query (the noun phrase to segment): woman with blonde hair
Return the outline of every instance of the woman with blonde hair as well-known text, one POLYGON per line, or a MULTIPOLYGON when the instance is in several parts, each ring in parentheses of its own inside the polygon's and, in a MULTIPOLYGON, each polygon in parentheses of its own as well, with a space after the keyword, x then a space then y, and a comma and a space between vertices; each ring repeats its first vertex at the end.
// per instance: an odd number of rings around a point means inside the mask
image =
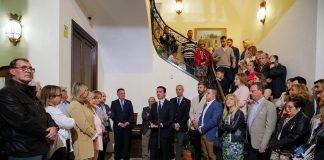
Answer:
POLYGON ((223 160, 230 160, 234 159, 239 160, 243 160, 244 137, 246 137, 244 135, 245 131, 244 130, 245 118, 243 113, 240 109, 239 102, 237 96, 234 94, 230 94, 226 96, 224 104, 225 104, 226 108, 224 108, 224 110, 221 124, 220 125, 220 130, 224 131, 223 138, 222 136, 223 142, 223 148, 222 146, 223 154, 223 160))
POLYGON ((312 118, 313 117, 315 113, 314 104, 315 103, 311 102, 311 94, 309 90, 306 85, 302 84, 293 84, 289 92, 289 95, 292 96, 298 96, 302 98, 304 102, 304 105, 301 111, 306 114, 306 115, 308 118, 312 118))
POLYGON ((43 88, 42 88, 40 93, 40 97, 42 104, 45 108, 46 112, 49 113, 55 122, 59 127, 58 136, 55 142, 51 145, 50 150, 48 154, 48 158, 51 160, 59 160, 66 159, 67 157, 67 145, 71 145, 70 144, 66 144, 66 140, 69 139, 69 130, 73 128, 75 124, 75 123, 74 119, 67 117, 58 107, 61 101, 62 94, 61 93, 61 88, 57 86, 52 85, 48 85, 43 88))
POLYGON ((85 84, 78 82, 74 82, 72 89, 72 101, 69 106, 68 111, 69 116, 75 120, 76 124, 71 131, 74 150, 75 159, 81 160, 88 159, 92 159, 95 155, 95 148, 97 145, 97 139, 98 135, 96 129, 94 121, 94 117, 95 113, 93 109, 87 105, 86 100, 89 93, 88 88, 85 84))
POLYGON ((91 91, 87 97, 87 104, 89 108, 94 110, 95 112, 94 117, 94 121, 98 137, 97 140, 97 145, 95 148, 95 154, 94 159, 97 160, 102 160, 103 158, 103 144, 102 137, 103 139, 103 134, 105 131, 105 129, 103 123, 98 114, 99 113, 95 111, 98 110, 100 110, 98 106, 100 104, 101 98, 101 92, 97 91, 93 91, 92 93, 91 91))
POLYGON ((246 74, 242 73, 238 73, 235 75, 235 79, 234 82, 236 87, 237 85, 237 88, 234 93, 237 97, 239 101, 239 105, 242 112, 244 113, 244 114, 246 118, 247 112, 247 103, 249 99, 250 95, 250 92, 248 87, 247 86, 247 79, 246 74))

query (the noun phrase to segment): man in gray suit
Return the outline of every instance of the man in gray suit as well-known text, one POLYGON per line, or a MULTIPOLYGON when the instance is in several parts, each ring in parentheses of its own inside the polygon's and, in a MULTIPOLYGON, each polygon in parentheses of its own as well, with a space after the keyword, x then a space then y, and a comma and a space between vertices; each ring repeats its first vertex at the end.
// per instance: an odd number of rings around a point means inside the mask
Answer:
POLYGON ((148 102, 148 106, 143 108, 142 115, 142 124, 141 128, 142 138, 142 159, 145 160, 149 160, 150 158, 149 150, 148 148, 150 136, 150 133, 151 131, 149 127, 150 124, 149 119, 151 107, 151 105, 155 103, 156 101, 154 97, 149 97, 148 102))
POLYGON ((249 137, 248 135, 249 143, 248 160, 268 160, 271 155, 271 151, 269 147, 268 149, 268 144, 272 134, 275 129, 277 116, 275 107, 273 103, 265 99, 263 93, 265 88, 262 84, 258 82, 251 86, 250 91, 252 98, 255 101, 249 107, 247 126, 249 137))

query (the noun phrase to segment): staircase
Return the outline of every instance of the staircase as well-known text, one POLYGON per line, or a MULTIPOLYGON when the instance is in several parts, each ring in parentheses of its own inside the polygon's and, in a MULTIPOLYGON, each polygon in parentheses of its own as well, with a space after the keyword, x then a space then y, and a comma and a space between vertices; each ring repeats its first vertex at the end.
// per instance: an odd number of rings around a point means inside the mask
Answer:
MULTIPOLYGON (((169 51, 160 41, 160 36, 164 34, 164 28, 167 27, 171 30, 171 32, 175 39, 177 47, 177 53, 182 55, 181 51, 182 43, 183 43, 188 40, 185 36, 176 31, 166 24, 156 8, 155 1, 156 0, 150 0, 150 7, 151 27, 152 41, 158 55, 161 58, 181 71, 189 76, 197 80, 199 79, 194 75, 186 71, 186 66, 189 66, 184 62, 183 58, 177 61, 177 63, 168 60, 169 55, 170 55, 169 51)), ((215 79, 216 72, 215 67, 212 63, 209 67, 207 77, 207 82, 208 86, 210 86, 214 88, 218 91, 218 98, 222 103, 223 101, 225 96, 223 92, 219 82, 215 79)), ((181 56, 176 56, 179 57, 183 57, 181 56)))

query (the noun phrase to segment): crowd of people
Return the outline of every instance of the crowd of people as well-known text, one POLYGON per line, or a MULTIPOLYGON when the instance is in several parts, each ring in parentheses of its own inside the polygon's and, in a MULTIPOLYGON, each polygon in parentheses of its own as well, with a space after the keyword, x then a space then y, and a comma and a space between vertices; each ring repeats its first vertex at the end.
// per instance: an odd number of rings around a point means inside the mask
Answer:
MULTIPOLYGON (((142 137, 142 146, 142 158, 155 160, 160 159, 167 160, 174 159, 207 159, 240 160, 245 158, 251 160, 281 160, 311 156, 316 160, 323 158, 324 122, 324 78, 314 82, 314 92, 311 93, 304 78, 299 76, 286 80, 287 71, 285 66, 279 63, 279 57, 275 55, 268 56, 265 52, 257 50, 255 46, 249 46, 249 41, 244 41, 244 50, 240 56, 238 49, 232 46, 234 40, 221 37, 221 47, 215 50, 213 54, 204 49, 203 39, 199 41, 199 47, 194 47, 195 42, 184 43, 186 52, 185 61, 193 65, 188 71, 194 73, 200 80, 197 86, 198 95, 190 100, 184 96, 184 85, 177 85, 175 91, 177 96, 168 100, 166 96, 167 90, 164 86, 157 86, 156 91, 157 100, 152 95, 148 100, 148 106, 143 107, 141 131, 142 137), (208 81, 206 77, 212 65, 215 69, 214 82, 208 81), (192 154, 188 157, 184 156, 184 150, 189 150, 192 154), (186 45, 196 51, 190 53, 186 45), (306 153, 311 150, 312 155, 306 153), (223 98, 218 98, 221 93, 223 98)), ((86 85, 80 82, 75 82, 72 87, 70 100, 65 87, 52 85, 48 85, 37 89, 28 85, 32 82, 35 70, 27 59, 19 58, 13 60, 9 65, 10 81, 0 91, 0 158, 12 160, 36 160, 49 159, 53 160, 74 159, 88 159, 103 160, 109 139, 109 132, 114 132, 114 159, 130 159, 131 137, 131 124, 134 113, 132 102, 126 98, 125 89, 121 88, 117 90, 118 99, 113 101, 109 107, 106 103, 106 93, 98 91, 90 91, 86 85), (109 124, 112 119, 113 125, 109 124)))

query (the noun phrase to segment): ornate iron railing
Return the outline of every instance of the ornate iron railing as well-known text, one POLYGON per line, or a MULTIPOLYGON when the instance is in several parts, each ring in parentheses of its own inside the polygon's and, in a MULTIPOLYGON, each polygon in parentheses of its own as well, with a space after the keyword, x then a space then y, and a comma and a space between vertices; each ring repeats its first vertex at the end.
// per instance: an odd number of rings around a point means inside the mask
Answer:
MULTIPOLYGON (((152 38, 153 44, 159 57, 160 57, 186 74, 192 77, 197 80, 199 79, 194 75, 190 73, 186 70, 186 67, 191 65, 186 64, 183 59, 177 59, 177 63, 171 62, 173 61, 168 60, 170 53, 168 49, 160 42, 160 36, 163 36, 164 32, 164 28, 167 27, 170 29, 172 34, 175 39, 175 43, 178 47, 176 52, 181 55, 181 49, 182 43, 183 43, 190 39, 188 39, 183 35, 176 31, 166 24, 160 15, 157 9, 155 4, 155 0, 150 0, 150 8, 151 24, 152 38)), ((215 77, 215 69, 213 64, 211 63, 208 70, 207 79, 207 83, 210 85, 215 87, 218 91, 218 93, 220 93, 218 98, 222 101, 223 101, 224 97, 224 95, 220 85, 216 80, 215 77)))

